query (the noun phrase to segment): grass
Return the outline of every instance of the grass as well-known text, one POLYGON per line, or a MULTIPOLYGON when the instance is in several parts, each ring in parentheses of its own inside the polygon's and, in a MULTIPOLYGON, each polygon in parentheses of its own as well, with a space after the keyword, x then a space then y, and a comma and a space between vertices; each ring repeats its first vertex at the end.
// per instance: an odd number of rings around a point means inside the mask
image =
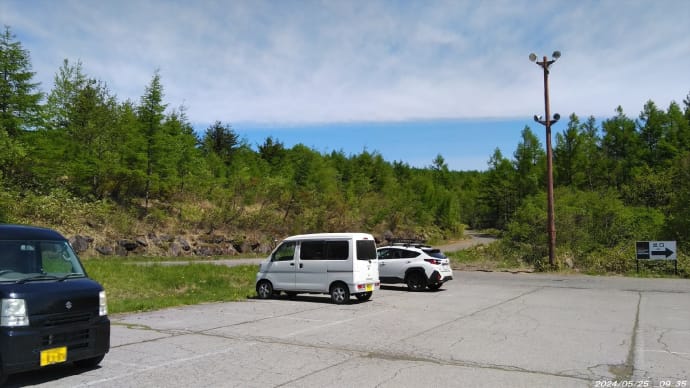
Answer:
POLYGON ((492 271, 533 272, 534 268, 526 264, 514 256, 508 256, 496 251, 496 244, 492 244, 488 246, 476 246, 468 249, 451 252, 445 252, 451 261, 452 269, 471 271, 492 271))
POLYGON ((453 269, 471 271, 541 272, 570 273, 580 273, 590 275, 601 275, 608 276, 615 275, 633 277, 656 278, 690 278, 690 257, 679 252, 677 262, 669 261, 639 261, 639 270, 632 249, 622 250, 618 247, 593 253, 581 259, 574 259, 571 253, 563 252, 557 257, 558 263, 556 269, 549 269, 544 266, 544 261, 535 261, 529 262, 524 258, 531 252, 523 247, 512 247, 508 244, 498 242, 485 246, 478 246, 455 252, 444 252, 450 258, 453 269), (564 264, 567 258, 576 265, 572 268, 564 264))
POLYGON ((156 263, 144 266, 121 260, 122 259, 86 259, 82 261, 90 277, 100 282, 107 291, 109 314, 140 311, 146 311, 182 305, 188 305, 211 302, 232 301, 244 300, 255 295, 254 285, 257 265, 246 265, 230 267, 221 265, 194 263, 183 265, 166 266, 156 263))

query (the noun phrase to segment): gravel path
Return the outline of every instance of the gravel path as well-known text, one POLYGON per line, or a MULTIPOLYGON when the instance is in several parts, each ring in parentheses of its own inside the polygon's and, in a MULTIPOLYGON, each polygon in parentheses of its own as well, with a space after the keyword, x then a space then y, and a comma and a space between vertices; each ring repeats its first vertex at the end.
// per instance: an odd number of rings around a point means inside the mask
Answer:
POLYGON ((473 246, 480 245, 487 245, 497 240, 495 237, 485 234, 473 231, 466 231, 466 235, 470 236, 471 238, 447 244, 434 246, 444 252, 452 252, 469 248, 473 246))

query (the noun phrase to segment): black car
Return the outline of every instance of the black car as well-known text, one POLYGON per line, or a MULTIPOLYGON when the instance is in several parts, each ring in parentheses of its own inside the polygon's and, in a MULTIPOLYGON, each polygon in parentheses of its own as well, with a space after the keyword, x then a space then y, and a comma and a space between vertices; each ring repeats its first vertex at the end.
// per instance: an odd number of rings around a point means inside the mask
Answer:
POLYGON ((1 303, 0 326, 0 386, 10 374, 33 370, 60 363, 73 362, 77 367, 92 368, 98 365, 109 350, 110 342, 110 323, 107 313, 106 293, 101 285, 88 277, 81 263, 67 240, 55 230, 26 226, 0 224, 0 295, 1 303))

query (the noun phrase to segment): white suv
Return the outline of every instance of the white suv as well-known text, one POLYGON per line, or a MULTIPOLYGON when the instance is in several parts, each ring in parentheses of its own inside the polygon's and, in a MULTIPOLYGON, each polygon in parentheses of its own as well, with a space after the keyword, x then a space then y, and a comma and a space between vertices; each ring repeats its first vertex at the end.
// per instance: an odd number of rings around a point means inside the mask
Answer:
POLYGON ((452 279, 453 275, 449 259, 438 249, 417 243, 396 243, 392 245, 378 248, 377 253, 379 265, 379 277, 382 284, 406 283, 410 291, 420 291, 426 288, 437 290, 447 281, 452 279))

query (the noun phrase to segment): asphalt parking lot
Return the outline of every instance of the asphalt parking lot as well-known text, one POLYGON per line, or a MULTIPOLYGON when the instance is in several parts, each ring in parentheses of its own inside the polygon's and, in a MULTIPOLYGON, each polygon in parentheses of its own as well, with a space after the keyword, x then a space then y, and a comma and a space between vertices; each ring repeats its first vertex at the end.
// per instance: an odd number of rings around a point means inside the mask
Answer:
POLYGON ((405 287, 387 287, 375 293, 371 301, 340 306, 330 304, 328 296, 300 296, 295 299, 249 300, 244 302, 205 304, 145 313, 112 316, 111 350, 97 370, 77 371, 66 365, 9 377, 8 386, 74 387, 79 386, 116 387, 372 387, 443 386, 520 387, 688 387, 690 376, 690 281, 674 279, 634 279, 628 278, 468 272, 455 272, 455 279, 438 292, 409 293, 405 287))

